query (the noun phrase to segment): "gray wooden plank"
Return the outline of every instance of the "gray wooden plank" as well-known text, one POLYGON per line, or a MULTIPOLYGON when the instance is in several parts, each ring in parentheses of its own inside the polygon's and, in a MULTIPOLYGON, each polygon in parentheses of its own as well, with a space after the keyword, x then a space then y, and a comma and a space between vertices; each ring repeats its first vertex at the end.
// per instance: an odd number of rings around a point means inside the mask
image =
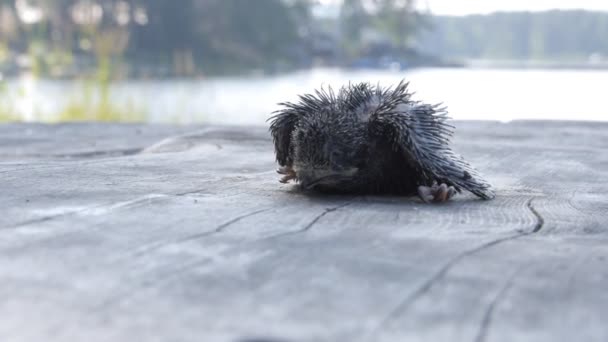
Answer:
MULTIPOLYGON (((0 155, 0 206, 5 209, 0 219, 0 304, 0 339, 12 341, 132 340, 233 341, 261 336, 290 341, 531 341, 608 340, 608 329, 601 321, 608 314, 606 229, 607 125, 591 123, 528 122, 509 123, 459 122, 455 148, 480 168, 497 187, 498 199, 486 203, 465 195, 444 206, 425 205, 412 198, 365 196, 309 196, 277 183, 270 141, 264 128, 198 127, 187 133, 183 127, 155 126, 145 138, 129 135, 136 126, 82 124, 33 127, 61 147, 68 142, 89 139, 86 130, 96 131, 86 156, 66 146, 67 159, 22 138, 27 152, 11 153, 11 146, 4 146, 0 155), (137 154, 107 154, 108 146, 126 149, 136 145, 137 154)), ((0 126, 0 132, 15 132, 28 125, 0 126)))

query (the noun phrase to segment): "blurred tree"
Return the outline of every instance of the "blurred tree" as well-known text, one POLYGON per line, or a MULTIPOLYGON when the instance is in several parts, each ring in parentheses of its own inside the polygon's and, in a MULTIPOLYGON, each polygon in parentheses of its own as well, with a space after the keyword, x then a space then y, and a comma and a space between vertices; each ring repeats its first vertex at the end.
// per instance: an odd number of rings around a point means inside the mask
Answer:
MULTIPOLYGON (((99 58, 103 56, 119 56, 126 47, 126 55, 134 65, 158 63, 173 67, 177 73, 191 74, 197 71, 234 70, 245 68, 261 68, 293 64, 298 54, 305 53, 307 33, 313 19, 311 13, 312 0, 183 0, 177 1, 151 0, 0 0, 0 8, 6 8, 3 12, 18 12, 17 6, 40 9, 45 14, 35 21, 26 22, 22 19, 18 24, 15 42, 23 42, 14 48, 23 52, 30 49, 31 42, 36 41, 38 51, 59 50, 99 58)), ((0 32, 2 41, 9 41, 8 35, 0 32)))
POLYGON ((422 18, 415 9, 415 0, 376 0, 377 12, 375 20, 375 26, 382 32, 387 35, 395 46, 402 49, 408 48, 412 38, 422 26, 422 18))
POLYGON ((340 21, 341 25, 343 44, 345 48, 350 55, 356 54, 361 47, 362 33, 364 29, 370 25, 370 17, 363 4, 364 0, 344 0, 342 5, 340 21))
POLYGON ((141 57, 156 56, 162 60, 170 59, 182 53, 191 56, 206 70, 240 67, 266 67, 274 61, 284 62, 290 59, 294 47, 302 43, 304 28, 309 25, 310 15, 310 2, 303 1, 260 0, 256 1, 240 0, 183 0, 178 3, 161 0, 149 0, 145 2, 150 23, 133 28, 133 38, 130 47, 130 55, 141 57))
POLYGON ((489 15, 474 15, 462 17, 433 17, 434 31, 424 32, 418 39, 418 48, 425 52, 437 55, 459 58, 523 60, 584 61, 595 58, 606 58, 608 54, 608 13, 577 10, 541 12, 520 12, 496 13, 489 15))
POLYGON ((366 35, 389 41, 394 49, 404 51, 410 47, 412 38, 424 24, 423 16, 415 10, 415 0, 344 0, 341 10, 342 29, 345 47, 351 55, 358 55, 368 42, 366 40, 366 35))
POLYGON ((379 55, 392 54, 396 57, 408 57, 413 54, 412 47, 434 54, 452 57, 516 59, 564 59, 608 55, 608 14, 582 11, 552 11, 540 13, 499 13, 487 16, 476 15, 464 17, 437 17, 433 19, 434 32, 426 32, 427 18, 414 10, 414 0, 343 0, 339 18, 320 19, 311 15, 315 0, 62 0, 0 0, 0 51, 5 62, 11 55, 14 65, 20 55, 29 54, 33 67, 47 74, 63 74, 70 64, 73 70, 114 66, 125 60, 134 71, 146 70, 159 76, 230 72, 257 68, 280 70, 310 63, 317 48, 340 61, 355 59, 374 50, 379 55), (565 23, 579 23, 574 26, 565 23))

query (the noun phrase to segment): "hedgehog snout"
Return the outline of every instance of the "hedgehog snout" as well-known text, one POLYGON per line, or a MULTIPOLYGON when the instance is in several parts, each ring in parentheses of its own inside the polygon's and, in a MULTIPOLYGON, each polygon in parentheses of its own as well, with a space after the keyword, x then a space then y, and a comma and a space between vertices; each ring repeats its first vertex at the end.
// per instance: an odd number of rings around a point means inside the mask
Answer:
POLYGON ((302 187, 306 189, 311 189, 318 185, 322 185, 329 186, 338 184, 354 177, 359 170, 356 168, 343 169, 337 170, 329 167, 321 168, 297 168, 296 166, 295 170, 298 180, 302 187))

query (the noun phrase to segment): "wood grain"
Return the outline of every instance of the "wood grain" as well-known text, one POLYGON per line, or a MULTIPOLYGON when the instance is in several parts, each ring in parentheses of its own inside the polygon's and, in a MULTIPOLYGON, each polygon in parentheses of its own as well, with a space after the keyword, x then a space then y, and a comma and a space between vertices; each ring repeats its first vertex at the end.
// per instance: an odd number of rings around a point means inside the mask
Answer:
POLYGON ((302 194, 292 186, 278 184, 271 144, 265 127, 192 127, 104 124, 73 124, 51 125, 13 124, 0 126, 0 318, 0 341, 377 341, 608 341, 608 200, 608 125, 599 123, 527 121, 504 124, 492 122, 458 122, 454 149, 479 168, 496 187, 498 198, 486 203, 466 194, 445 205, 427 205, 414 198, 371 196, 327 196, 302 194))

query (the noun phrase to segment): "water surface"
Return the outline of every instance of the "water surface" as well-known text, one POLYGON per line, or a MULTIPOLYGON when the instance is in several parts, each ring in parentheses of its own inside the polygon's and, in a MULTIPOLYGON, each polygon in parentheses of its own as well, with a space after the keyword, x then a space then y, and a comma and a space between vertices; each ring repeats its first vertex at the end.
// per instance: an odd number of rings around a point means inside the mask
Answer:
MULTIPOLYGON (((352 82, 366 81, 386 85, 397 84, 402 78, 410 81, 411 89, 416 92, 415 98, 432 103, 443 102, 448 108, 453 118, 466 120, 473 119, 508 121, 518 119, 587 120, 608 121, 608 110, 605 99, 608 82, 608 71, 454 69, 421 69, 401 72, 381 71, 347 71, 335 69, 313 69, 284 75, 230 78, 216 78, 196 80, 131 81, 119 82, 110 86, 111 101, 127 108, 137 108, 148 122, 193 123, 198 122, 228 124, 264 124, 278 102, 295 100, 297 94, 311 91, 322 85, 336 87, 352 82)), ((82 82, 23 79, 7 81, 8 93, 3 95, 5 101, 12 101, 22 119, 29 121, 53 121, 60 110, 70 101, 82 95, 84 90, 82 82)))

